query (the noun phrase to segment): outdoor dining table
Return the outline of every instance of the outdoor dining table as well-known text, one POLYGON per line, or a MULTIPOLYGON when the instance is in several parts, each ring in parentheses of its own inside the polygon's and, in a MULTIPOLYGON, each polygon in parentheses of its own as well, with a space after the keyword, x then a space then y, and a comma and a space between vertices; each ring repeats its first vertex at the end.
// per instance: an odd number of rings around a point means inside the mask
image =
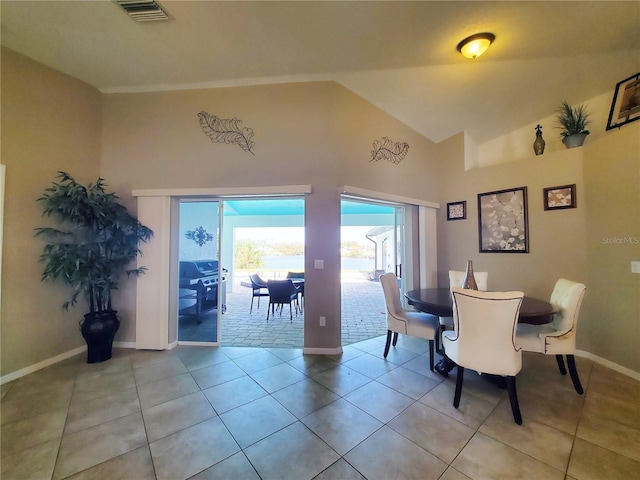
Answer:
MULTIPOLYGON (((442 317, 453 317, 453 302, 451 293, 449 288, 426 288, 408 291, 405 295, 409 304, 413 306, 419 311, 442 317)), ((554 315, 557 311, 552 304, 547 301, 525 296, 520 309, 518 322, 538 325, 550 323, 554 315)))

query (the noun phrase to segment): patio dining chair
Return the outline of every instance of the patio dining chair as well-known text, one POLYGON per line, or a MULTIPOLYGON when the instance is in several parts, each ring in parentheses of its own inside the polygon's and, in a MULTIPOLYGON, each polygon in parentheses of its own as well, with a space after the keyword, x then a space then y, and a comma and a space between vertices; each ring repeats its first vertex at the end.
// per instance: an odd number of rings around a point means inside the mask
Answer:
POLYGON ((269 313, 274 314, 276 305, 280 306, 280 314, 282 314, 284 304, 289 304, 290 310, 290 319, 292 322, 292 303, 295 303, 296 315, 298 314, 298 290, 294 285, 291 279, 284 280, 267 280, 267 286, 269 294, 269 305, 267 313, 267 322, 269 318, 269 313))
POLYGON ((269 295, 267 288, 267 282, 262 279, 258 274, 253 274, 249 276, 252 287, 252 296, 250 309, 250 313, 252 312, 253 302, 254 298, 258 297, 257 303, 258 309, 261 296, 262 297, 268 297, 269 295))

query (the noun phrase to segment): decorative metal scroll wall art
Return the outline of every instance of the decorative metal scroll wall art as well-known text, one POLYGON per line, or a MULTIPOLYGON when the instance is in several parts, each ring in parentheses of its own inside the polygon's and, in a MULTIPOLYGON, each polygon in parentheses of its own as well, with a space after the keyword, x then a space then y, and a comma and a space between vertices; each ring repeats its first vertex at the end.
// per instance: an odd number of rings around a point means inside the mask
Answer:
POLYGON ((192 240, 196 243, 201 247, 205 244, 209 242, 213 241, 214 237, 211 233, 207 232, 201 225, 194 230, 187 231, 185 234, 186 238, 192 240))
POLYGON ((409 144, 405 142, 393 142, 387 137, 382 137, 381 141, 376 139, 373 143, 373 150, 371 151, 372 157, 370 162, 382 160, 386 160, 395 164, 399 164, 405 157, 409 148, 409 144))
POLYGON ((254 155, 252 149, 256 143, 252 139, 254 134, 252 129, 247 127, 243 128, 239 125, 243 122, 236 118, 228 119, 222 119, 216 116, 203 111, 198 114, 199 122, 205 134, 209 137, 212 142, 217 143, 236 144, 245 151, 254 155))

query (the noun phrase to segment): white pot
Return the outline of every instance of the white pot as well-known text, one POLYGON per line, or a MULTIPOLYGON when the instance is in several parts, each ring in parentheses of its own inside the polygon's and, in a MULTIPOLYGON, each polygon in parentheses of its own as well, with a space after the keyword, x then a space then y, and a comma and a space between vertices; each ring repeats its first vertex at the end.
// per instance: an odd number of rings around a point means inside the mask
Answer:
POLYGON ((582 146, 588 134, 586 133, 580 133, 576 134, 569 135, 564 137, 562 141, 567 148, 572 148, 582 146))

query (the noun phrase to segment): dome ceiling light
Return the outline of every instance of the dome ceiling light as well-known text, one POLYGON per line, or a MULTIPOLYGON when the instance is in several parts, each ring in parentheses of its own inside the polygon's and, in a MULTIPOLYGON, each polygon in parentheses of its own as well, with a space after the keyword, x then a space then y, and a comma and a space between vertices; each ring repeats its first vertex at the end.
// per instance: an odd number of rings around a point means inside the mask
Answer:
POLYGON ((495 35, 493 33, 479 33, 468 37, 461 41, 457 46, 457 50, 464 56, 471 59, 474 59, 481 55, 485 52, 495 39, 495 35))

